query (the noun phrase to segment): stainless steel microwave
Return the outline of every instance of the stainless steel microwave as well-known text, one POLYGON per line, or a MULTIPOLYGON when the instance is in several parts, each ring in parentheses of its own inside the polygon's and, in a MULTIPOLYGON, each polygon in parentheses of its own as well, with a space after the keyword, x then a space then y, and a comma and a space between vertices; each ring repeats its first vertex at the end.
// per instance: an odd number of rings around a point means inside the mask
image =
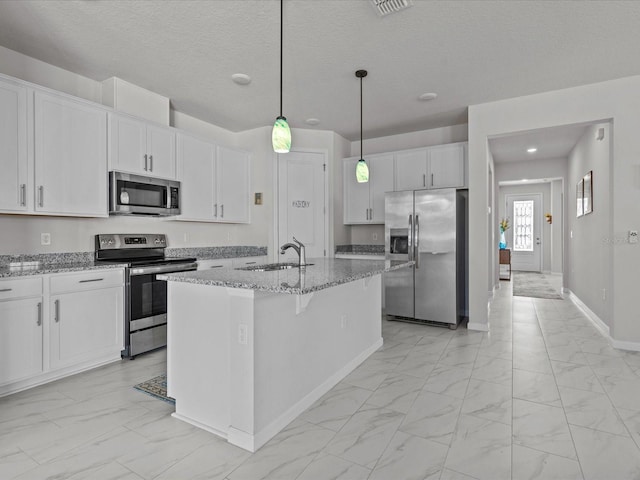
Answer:
POLYGON ((109 176, 109 215, 140 215, 171 216, 180 214, 180 182, 172 180, 161 179, 114 171, 110 171, 109 176))

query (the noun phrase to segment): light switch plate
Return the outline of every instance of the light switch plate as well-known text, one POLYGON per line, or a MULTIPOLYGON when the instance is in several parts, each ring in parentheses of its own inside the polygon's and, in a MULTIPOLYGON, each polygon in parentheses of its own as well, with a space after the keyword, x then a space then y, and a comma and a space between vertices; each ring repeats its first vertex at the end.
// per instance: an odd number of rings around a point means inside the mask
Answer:
POLYGON ((51 234, 49 233, 41 233, 41 245, 51 245, 51 234))

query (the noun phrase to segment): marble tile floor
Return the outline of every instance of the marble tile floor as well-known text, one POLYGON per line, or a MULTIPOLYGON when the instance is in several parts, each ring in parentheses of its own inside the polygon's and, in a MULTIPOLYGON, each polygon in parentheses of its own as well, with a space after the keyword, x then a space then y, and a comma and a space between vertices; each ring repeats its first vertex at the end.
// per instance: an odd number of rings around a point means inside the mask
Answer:
POLYGON ((490 333, 448 329, 382 320, 385 345, 254 455, 170 416, 173 406, 134 390, 132 386, 165 371, 166 353, 161 351, 114 364, 0 399, 0 480, 121 480, 260 479, 313 480, 409 480, 640 479, 640 354, 613 349, 571 301, 512 297, 510 282, 501 282, 502 287, 491 306, 490 333))

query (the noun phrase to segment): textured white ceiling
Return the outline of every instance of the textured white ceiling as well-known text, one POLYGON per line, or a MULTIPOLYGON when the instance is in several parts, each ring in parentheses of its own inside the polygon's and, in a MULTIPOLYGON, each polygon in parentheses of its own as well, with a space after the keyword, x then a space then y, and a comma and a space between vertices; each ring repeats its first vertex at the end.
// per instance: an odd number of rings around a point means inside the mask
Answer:
MULTIPOLYGON (((640 27, 640 1, 414 1, 414 6, 396 14, 379 18, 368 0, 284 0, 284 114, 295 127, 333 130, 351 140, 359 138, 359 81, 353 72, 365 67, 370 73, 364 80, 364 126, 366 138, 457 124, 466 122, 468 105, 640 74, 640 27), (424 92, 437 92, 439 98, 428 103, 416 99, 424 92), (322 122, 316 127, 308 127, 303 121, 313 116, 322 122)), ((175 0, 114 1, 0 0, 0 45, 99 81, 114 75, 170 98, 175 109, 234 131, 272 124, 279 111, 279 2, 275 0, 175 0), (254 79, 249 86, 237 86, 229 79, 233 73, 246 73, 254 79)))

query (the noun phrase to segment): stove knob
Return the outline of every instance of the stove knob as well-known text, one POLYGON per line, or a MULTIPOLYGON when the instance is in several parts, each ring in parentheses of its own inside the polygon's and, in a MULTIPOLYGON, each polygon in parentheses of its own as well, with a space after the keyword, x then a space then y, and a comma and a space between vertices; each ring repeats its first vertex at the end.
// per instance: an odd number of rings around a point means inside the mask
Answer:
POLYGON ((114 244, 114 240, 113 239, 109 239, 107 242, 108 245, 110 245, 114 244))

